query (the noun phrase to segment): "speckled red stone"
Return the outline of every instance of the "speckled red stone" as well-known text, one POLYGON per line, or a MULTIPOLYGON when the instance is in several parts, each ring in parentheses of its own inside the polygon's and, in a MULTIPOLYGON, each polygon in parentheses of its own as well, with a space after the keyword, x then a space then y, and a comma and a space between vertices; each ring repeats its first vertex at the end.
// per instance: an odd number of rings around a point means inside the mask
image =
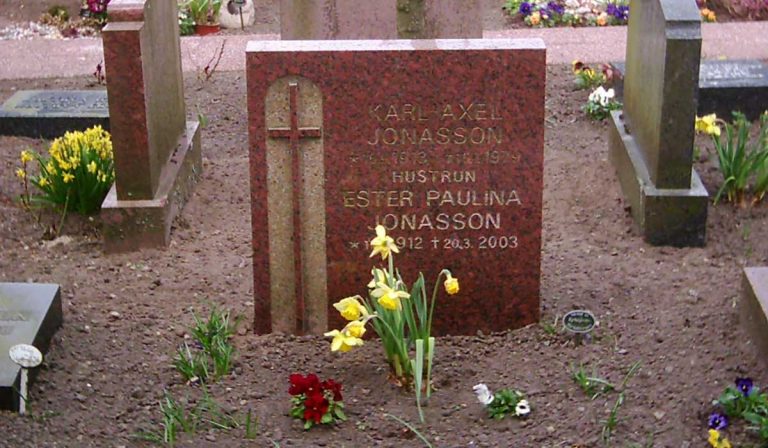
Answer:
POLYGON ((247 52, 247 71, 254 262, 256 332, 271 332, 267 220, 265 100, 267 89, 276 79, 297 74, 314 82, 323 94, 323 137, 325 166, 329 317, 329 326, 336 329, 343 323, 331 303, 348 295, 365 294, 371 267, 382 262, 368 257, 376 215, 430 216, 433 230, 389 230, 392 237, 404 237, 406 245, 416 245, 421 249, 403 248, 395 260, 408 284, 423 270, 430 286, 441 268, 449 268, 461 282, 461 292, 448 297, 440 286, 434 324, 438 334, 472 334, 520 327, 539 320, 543 161, 545 50, 541 40, 527 40, 328 41, 250 42, 247 52), (483 144, 467 145, 452 133, 451 144, 422 141, 421 145, 369 145, 379 128, 418 129, 494 128, 502 142, 491 136, 483 144), (471 190, 482 196, 484 191, 516 192, 522 205, 453 205, 426 200, 429 190, 452 193, 471 190), (412 203, 394 201, 405 207, 350 207, 349 191, 397 191, 413 198, 412 203), (500 228, 473 230, 454 228, 437 230, 438 215, 443 213, 454 219, 457 214, 498 217, 500 228), (398 183, 394 172, 419 171, 474 172, 475 182, 441 183, 442 174, 418 183, 398 183), (455 111, 475 103, 470 115, 449 117, 433 111, 450 104, 455 111), (402 121, 377 121, 385 116, 375 105, 395 106, 402 121), (422 107, 421 121, 416 114, 403 114, 405 103, 422 107), (484 163, 490 153, 500 157, 495 164, 484 163), (500 249, 511 244, 511 236, 517 236, 517 248, 500 249), (454 242, 463 247, 467 239, 471 247, 464 249, 449 248, 454 242), (406 158, 396 163, 395 151, 406 158))

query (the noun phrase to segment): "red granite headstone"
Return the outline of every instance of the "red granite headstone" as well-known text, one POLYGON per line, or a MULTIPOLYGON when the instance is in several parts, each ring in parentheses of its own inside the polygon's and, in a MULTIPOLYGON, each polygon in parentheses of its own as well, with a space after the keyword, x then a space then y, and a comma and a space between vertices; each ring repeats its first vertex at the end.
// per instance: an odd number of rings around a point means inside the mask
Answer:
POLYGON ((421 269, 431 284, 441 268, 448 267, 461 282, 461 292, 453 297, 441 296, 435 310, 435 327, 439 334, 470 334, 514 328, 538 321, 541 241, 545 52, 542 40, 304 41, 250 42, 247 51, 247 72, 254 265, 255 323, 256 332, 319 333, 342 324, 331 303, 349 295, 366 294, 372 266, 382 262, 369 256, 374 224, 383 223, 402 250, 395 260, 407 282, 413 282, 421 269))
POLYGON ((168 245, 171 223, 182 207, 201 173, 199 123, 186 121, 176 3, 168 0, 113 0, 109 6, 109 23, 102 32, 107 78, 107 87, 115 166, 115 183, 101 207, 106 251, 125 251, 148 247, 164 247, 168 245))

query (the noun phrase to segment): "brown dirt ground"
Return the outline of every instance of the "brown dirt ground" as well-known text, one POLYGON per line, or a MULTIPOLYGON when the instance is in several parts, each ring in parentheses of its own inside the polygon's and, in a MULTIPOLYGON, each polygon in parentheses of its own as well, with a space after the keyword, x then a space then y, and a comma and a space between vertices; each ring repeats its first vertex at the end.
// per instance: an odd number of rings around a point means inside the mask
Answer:
MULTIPOLYGON (((234 342, 239 352, 233 373, 208 389, 228 411, 258 416, 259 434, 255 441, 245 440, 243 428, 226 431, 202 431, 185 437, 182 446, 238 446, 281 447, 418 447, 421 443, 385 412, 416 422, 416 410, 412 397, 389 384, 380 346, 374 341, 341 357, 330 353, 327 339, 277 334, 258 336, 248 331, 252 317, 252 290, 245 86, 242 73, 220 73, 205 85, 188 75, 186 92, 189 112, 199 108, 211 122, 203 133, 204 176, 174 227, 170 249, 108 256, 100 253, 98 220, 69 219, 64 230, 73 242, 49 248, 42 238, 45 228, 13 202, 22 190, 14 174, 20 150, 30 146, 42 151, 45 142, 0 136, 0 281, 54 282, 62 284, 65 324, 58 332, 32 392, 32 419, 0 412, 0 447, 95 447, 148 446, 134 436, 144 430, 160 431, 159 402, 165 389, 178 398, 199 399, 200 389, 185 385, 170 363, 196 313, 204 314, 215 304, 245 316, 234 342), (313 371, 343 382, 349 421, 337 426, 304 432, 289 416, 288 374, 313 371)), ((702 447, 706 442, 705 420, 712 400, 737 376, 750 375, 760 384, 768 385, 768 373, 737 321, 742 266, 768 264, 768 205, 742 211, 725 204, 710 207, 706 248, 648 247, 634 231, 607 155, 607 125, 588 121, 579 110, 588 93, 571 89, 569 67, 549 67, 547 89, 542 287, 543 322, 549 323, 575 307, 591 309, 601 321, 592 343, 578 346, 566 334, 549 334, 542 324, 500 334, 440 338, 436 358, 436 391, 426 411, 427 423, 419 428, 435 447, 598 447, 602 425, 617 395, 589 400, 570 378, 571 366, 584 362, 615 383, 620 381, 633 362, 642 362, 640 373, 629 382, 613 446, 702 447), (471 386, 483 381, 493 389, 510 386, 526 392, 534 411, 528 421, 490 421, 474 397, 471 386)), ((0 101, 21 88, 86 88, 91 79, 76 79, 0 82, 0 101)), ((710 193, 720 180, 705 138, 698 141, 706 160, 696 164, 710 193)), ((736 444, 757 443, 739 430, 730 436, 736 444)))

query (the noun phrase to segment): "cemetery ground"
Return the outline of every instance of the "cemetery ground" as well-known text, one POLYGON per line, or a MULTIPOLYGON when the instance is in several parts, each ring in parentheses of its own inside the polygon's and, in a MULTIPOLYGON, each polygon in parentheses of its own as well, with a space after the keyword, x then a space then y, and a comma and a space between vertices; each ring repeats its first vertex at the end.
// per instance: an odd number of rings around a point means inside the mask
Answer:
MULTIPOLYGON (((413 397, 389 383, 381 346, 372 341, 348 354, 330 353, 329 340, 318 336, 253 335, 253 293, 245 81, 242 73, 218 73, 207 83, 189 72, 186 79, 187 110, 193 120, 199 110, 208 123, 203 132, 204 176, 173 229, 170 249, 109 256, 102 254, 98 220, 68 216, 61 238, 49 240, 47 229, 59 216, 43 215, 40 221, 17 205, 21 186, 14 174, 22 148, 46 151, 44 141, 0 136, 0 281, 54 282, 62 284, 64 320, 31 391, 31 417, 0 413, 0 446, 149 446, 137 434, 162 431, 160 404, 166 392, 191 408, 203 398, 201 387, 186 385, 172 365, 177 348, 188 336, 195 314, 206 317, 213 306, 243 316, 233 340, 237 350, 233 373, 206 387, 223 412, 242 422, 250 410, 255 422, 254 440, 247 439, 244 426, 228 430, 201 429, 193 434, 181 434, 182 446, 407 447, 424 446, 414 434, 386 414, 410 421, 436 447, 602 447, 601 432, 618 395, 615 391, 590 400, 570 377, 579 364, 618 385, 636 361, 641 369, 627 383, 612 446, 704 447, 710 403, 737 377, 750 376, 760 385, 768 385, 768 371, 737 321, 742 266, 768 264, 768 206, 738 209, 724 203, 709 207, 706 248, 649 247, 634 231, 608 156, 607 124, 590 122, 579 109, 589 92, 573 90, 570 67, 549 66, 547 74, 541 324, 503 333, 439 338, 433 375, 436 389, 425 411, 426 424, 420 426, 413 397), (304 432, 300 421, 289 418, 288 376, 298 371, 342 382, 348 422, 304 432), (490 420, 471 390, 476 383, 486 383, 493 390, 509 387, 525 392, 533 410, 527 420, 490 420), (591 343, 580 344, 564 333, 557 318, 576 307, 592 310, 600 321, 591 343)), ((21 88, 88 88, 90 77, 0 82, 0 99, 21 88)), ((700 156, 696 167, 711 195, 721 182, 709 138, 698 137, 700 156)), ((744 433, 728 432, 730 440, 757 444, 744 433)))

